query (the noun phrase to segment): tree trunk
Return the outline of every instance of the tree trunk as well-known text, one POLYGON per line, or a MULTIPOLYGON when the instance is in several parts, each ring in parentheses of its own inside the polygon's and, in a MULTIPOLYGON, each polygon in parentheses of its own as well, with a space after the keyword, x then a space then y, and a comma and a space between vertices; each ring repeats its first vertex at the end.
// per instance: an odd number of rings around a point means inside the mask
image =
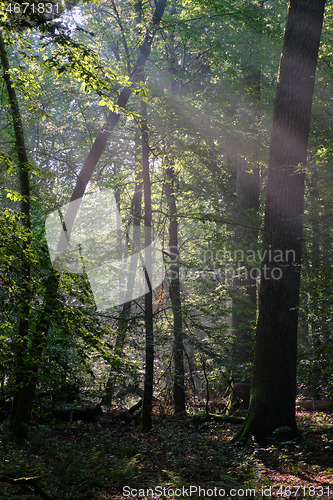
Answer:
POLYGON ((154 341, 153 318, 153 305, 152 286, 149 278, 152 274, 149 268, 151 265, 151 251, 150 247, 152 240, 151 228, 152 224, 151 186, 150 180, 149 161, 149 141, 147 119, 147 105, 143 100, 141 105, 142 123, 142 167, 144 191, 144 208, 145 212, 144 216, 145 226, 145 274, 148 285, 149 291, 145 296, 145 320, 146 342, 145 357, 146 355, 144 387, 144 392, 142 410, 141 430, 144 432, 150 431, 152 424, 151 414, 152 410, 153 386, 154 370, 154 341))
MULTIPOLYGON (((244 266, 245 276, 241 275, 235 278, 233 285, 232 308, 232 327, 235 337, 235 353, 238 361, 243 365, 253 361, 253 352, 251 348, 256 317, 257 293, 256 273, 254 267, 246 262, 238 262, 237 265, 244 266)), ((255 226, 254 219, 259 209, 259 192, 260 188, 259 169, 255 164, 249 164, 244 158, 237 158, 236 192, 239 210, 238 219, 244 226, 238 225, 235 230, 235 241, 238 246, 235 251, 242 248, 246 250, 255 248, 258 237, 258 232, 245 226, 255 226)), ((260 51, 261 47, 263 5, 264 1, 260 1, 254 6, 258 27, 254 30, 253 35, 244 48, 247 56, 242 71, 243 78, 245 82, 244 90, 250 97, 250 101, 245 101, 245 109, 240 111, 240 118, 247 128, 248 133, 258 135, 259 131, 257 125, 259 118, 259 111, 261 88, 260 51)), ((257 143, 259 144, 259 137, 257 143)))
MULTIPOLYGON (((318 284, 320 289, 322 285, 320 278, 318 279, 321 273, 321 264, 325 270, 324 260, 320 254, 321 240, 321 221, 318 202, 320 195, 318 187, 318 173, 315 169, 310 182, 310 188, 309 192, 310 198, 310 208, 309 213, 311 214, 310 221, 311 226, 312 240, 309 245, 310 249, 309 253, 312 266, 308 268, 308 272, 311 277, 310 280, 317 284, 311 285, 311 299, 319 295, 318 284)), ((302 339, 298 338, 303 341, 310 334, 309 338, 314 355, 318 358, 322 342, 324 337, 322 328, 318 329, 312 322, 312 311, 309 311, 305 318, 307 329, 302 339)), ((313 363, 311 373, 311 379, 314 383, 311 384, 311 397, 314 399, 320 399, 323 395, 321 391, 322 376, 323 368, 321 363, 313 363)), ((325 311, 317 311, 318 316, 325 316, 325 311)), ((329 263, 327 268, 331 268, 329 263)))
MULTIPOLYGON (((236 263, 237 267, 244 269, 244 276, 242 273, 234 279, 232 297, 232 329, 235 336, 235 352, 238 362, 244 365, 253 360, 253 349, 251 352, 251 344, 256 318, 257 292, 256 272, 255 268, 245 261, 236 263)), ((239 244, 235 251, 243 248, 245 254, 247 250, 254 248, 258 238, 258 231, 247 227, 255 225, 254 218, 258 211, 259 207, 259 172, 257 167, 253 168, 254 172, 250 173, 247 170, 252 167, 239 158, 237 168, 237 194, 239 209, 237 220, 242 223, 235 230, 235 242, 239 244)))
POLYGON ((21 266, 21 277, 20 294, 18 310, 19 319, 18 330, 18 340, 16 348, 16 373, 15 392, 11 416, 11 424, 14 435, 20 439, 25 436, 24 425, 29 423, 32 406, 32 400, 30 395, 33 390, 30 386, 31 384, 26 385, 26 381, 31 376, 29 368, 29 357, 27 352, 29 339, 30 291, 30 264, 27 259, 26 252, 29 248, 31 244, 30 219, 30 195, 29 172, 29 163, 24 134, 23 126, 18 102, 14 85, 11 79, 8 57, 1 31, 0 32, 0 55, 1 63, 4 72, 3 77, 5 82, 8 95, 13 123, 18 161, 19 171, 19 182, 21 199, 20 204, 20 211, 22 218, 22 222, 25 232, 22 245, 21 266), (23 395, 22 387, 26 388, 23 395))
POLYGON ((171 260, 170 271, 171 274, 169 291, 172 306, 174 338, 174 383, 173 387, 175 414, 182 417, 186 413, 185 406, 185 393, 184 370, 184 352, 181 297, 180 291, 179 268, 178 229, 177 209, 175 196, 176 182, 174 168, 171 166, 166 169, 166 179, 165 188, 170 217, 169 230, 169 251, 171 260))
POLYGON ((263 262, 259 301, 259 314, 256 333, 255 362, 249 410, 244 425, 236 438, 244 440, 252 435, 258 440, 262 440, 274 434, 278 437, 296 437, 298 433, 295 418, 297 334, 302 238, 302 224, 304 189, 304 174, 301 170, 306 162, 314 82, 325 4, 325 0, 291 0, 289 10, 280 65, 274 111, 267 184, 263 248, 266 253, 263 262))
MULTIPOLYGON (((132 199, 131 208, 131 220, 133 228, 133 234, 130 243, 132 249, 132 253, 138 252, 140 248, 140 234, 142 195, 143 188, 142 173, 142 161, 139 168, 139 156, 138 152, 139 146, 139 134, 136 134, 135 141, 135 158, 136 174, 135 191, 132 199)), ((117 335, 113 354, 119 358, 123 358, 123 349, 128 328, 129 316, 131 311, 132 301, 128 301, 123 304, 118 321, 117 335)), ((103 404, 110 405, 112 400, 113 391, 117 381, 118 372, 112 368, 106 386, 105 394, 103 397, 103 404)), ((129 295, 133 289, 136 273, 136 268, 129 275, 127 281, 127 290, 129 295)), ((130 225, 127 231, 130 232, 130 225)))
MULTIPOLYGON (((99 159, 104 151, 108 140, 112 132, 116 126, 121 114, 111 111, 108 116, 104 129, 98 134, 86 159, 79 175, 70 200, 70 202, 83 197, 85 190, 99 159)), ((146 31, 146 34, 143 41, 138 48, 139 54, 129 77, 134 84, 143 80, 143 75, 144 67, 151 51, 152 43, 158 27, 160 23, 166 6, 167 0, 159 0, 156 4, 155 10, 151 22, 146 31)), ((133 89, 129 87, 125 87, 119 94, 116 105, 121 109, 125 109, 129 99, 132 94, 133 89)), ((76 215, 75 211, 71 209, 71 218, 66 217, 67 226, 67 230, 70 234, 73 223, 76 215)))
MULTIPOLYGON (((175 171, 173 166, 169 166, 165 172, 166 179, 165 184, 165 190, 169 213, 170 220, 169 225, 169 250, 171 262, 170 269, 171 276, 170 279, 169 293, 172 307, 173 321, 173 332, 174 340, 173 344, 174 366, 174 379, 173 386, 174 408, 176 415, 182 417, 186 414, 185 403, 184 352, 182 310, 179 273, 180 275, 179 262, 178 233, 178 224, 176 198, 175 194, 176 186, 176 178, 175 171)), ((168 41, 167 50, 170 55, 169 66, 169 72, 171 76, 170 89, 172 95, 177 95, 177 84, 176 77, 177 58, 174 40, 174 33, 171 31, 167 38, 168 41)), ((172 5, 171 13, 176 15, 176 7, 172 5)))

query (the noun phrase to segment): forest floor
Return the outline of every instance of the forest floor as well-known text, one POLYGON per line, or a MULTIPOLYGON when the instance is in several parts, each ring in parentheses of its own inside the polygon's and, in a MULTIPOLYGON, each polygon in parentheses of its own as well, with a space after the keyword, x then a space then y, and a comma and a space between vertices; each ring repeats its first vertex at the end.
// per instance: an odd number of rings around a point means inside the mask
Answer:
POLYGON ((37 482, 38 493, 27 482, 27 486, 0 482, 0 500, 38 499, 43 498, 57 500, 79 499, 83 500, 160 499, 167 500, 213 498, 219 499, 262 498, 333 499, 333 417, 322 413, 299 412, 297 416, 299 426, 303 431, 304 440, 299 442, 272 443, 259 445, 253 441, 247 447, 230 442, 240 427, 230 424, 180 422, 170 418, 155 418, 153 430, 145 435, 124 423, 114 424, 101 428, 94 424, 85 423, 37 425, 31 428, 28 439, 21 447, 4 437, 0 449, 1 466, 0 479, 42 476, 37 482))

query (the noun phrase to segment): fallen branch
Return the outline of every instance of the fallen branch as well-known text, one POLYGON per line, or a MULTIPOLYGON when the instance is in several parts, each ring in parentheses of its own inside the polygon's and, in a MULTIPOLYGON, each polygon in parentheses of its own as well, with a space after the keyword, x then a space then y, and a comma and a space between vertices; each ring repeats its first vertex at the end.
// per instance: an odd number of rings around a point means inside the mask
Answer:
POLYGON ((332 413, 333 409, 333 400, 302 400, 300 399, 296 401, 296 407, 297 409, 301 409, 306 411, 317 412, 332 413))
POLYGON ((231 416, 225 415, 209 414, 209 418, 212 419, 217 422, 224 422, 229 423, 240 424, 244 422, 245 418, 243 417, 231 416))
POLYGON ((137 420, 140 415, 142 411, 141 409, 142 405, 142 399, 140 399, 137 403, 127 410, 123 411, 119 416, 118 418, 124 421, 128 424, 130 424, 133 422, 138 423, 137 420))
POLYGON ((197 415, 190 417, 189 422, 189 424, 200 425, 204 424, 204 423, 213 421, 221 423, 222 422, 236 424, 242 424, 246 418, 242 417, 231 416, 225 415, 221 415, 213 414, 209 413, 208 415, 197 415))
POLYGON ((302 433, 303 435, 314 434, 326 434, 333 433, 333 425, 324 425, 317 428, 310 429, 306 430, 303 430, 302 433))
MULTIPOLYGON (((18 485, 19 486, 25 490, 27 490, 27 486, 31 486, 36 493, 40 495, 40 497, 44 499, 45 500, 54 500, 40 488, 37 483, 41 478, 42 480, 42 476, 25 477, 17 478, 12 478, 8 476, 0 476, 0 483, 3 482, 14 485, 18 485)), ((28 491, 32 491, 30 490, 28 489, 28 491)))

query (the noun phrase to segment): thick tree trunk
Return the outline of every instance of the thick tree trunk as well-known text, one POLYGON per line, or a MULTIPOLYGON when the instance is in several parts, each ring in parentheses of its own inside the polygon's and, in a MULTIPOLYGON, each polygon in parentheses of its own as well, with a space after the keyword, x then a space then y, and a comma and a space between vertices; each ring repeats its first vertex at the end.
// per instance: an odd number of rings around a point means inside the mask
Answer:
POLYGON ((183 336, 182 313, 179 272, 178 225, 176 199, 175 195, 176 183, 174 168, 171 166, 166 169, 166 179, 165 188, 170 217, 169 230, 169 251, 171 260, 170 271, 171 274, 169 291, 172 306, 174 338, 174 383, 173 387, 175 414, 181 416, 185 415, 185 393, 184 370, 184 347, 183 336))
POLYGON ((153 388, 154 368, 154 341, 153 318, 153 302, 152 287, 149 278, 152 274, 149 268, 151 265, 151 252, 150 247, 152 240, 151 227, 152 229, 152 216, 151 189, 149 165, 149 140, 147 120, 147 104, 142 101, 141 109, 142 119, 142 167, 144 191, 144 208, 145 212, 144 216, 145 226, 145 246, 146 250, 145 261, 145 273, 149 291, 145 296, 145 320, 146 342, 145 355, 146 359, 145 368, 144 391, 142 410, 141 430, 144 432, 150 431, 152 424, 152 420, 151 416, 152 410, 153 388))
POLYGON ((253 435, 258 441, 274 434, 278 437, 295 437, 298 433, 295 418, 297 334, 302 238, 302 224, 304 189, 304 174, 301 170, 306 160, 314 82, 325 4, 325 0, 291 0, 289 10, 280 65, 274 112, 266 193, 266 203, 263 246, 266 253, 263 263, 259 300, 259 314, 257 326, 254 373, 251 392, 250 405, 244 425, 237 437, 243 440, 253 435))

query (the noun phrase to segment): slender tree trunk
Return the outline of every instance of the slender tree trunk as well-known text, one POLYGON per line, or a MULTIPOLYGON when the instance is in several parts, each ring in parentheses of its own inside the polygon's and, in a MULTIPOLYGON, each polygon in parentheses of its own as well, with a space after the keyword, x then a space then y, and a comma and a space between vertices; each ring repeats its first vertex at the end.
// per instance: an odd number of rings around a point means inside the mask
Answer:
POLYGON ((141 105, 142 123, 142 167, 144 191, 144 208, 145 212, 144 216, 145 228, 145 273, 149 291, 145 296, 145 318, 146 346, 145 350, 146 356, 144 387, 144 395, 143 399, 141 428, 144 433, 151 429, 152 423, 151 415, 152 411, 153 386, 154 372, 154 341, 153 318, 153 301, 152 288, 149 277, 151 275, 151 251, 150 247, 152 240, 152 215, 151 192, 150 174, 149 165, 149 140, 147 120, 147 105, 143 100, 141 105))
POLYGON ((291 0, 289 10, 280 65, 274 111, 267 184, 263 247, 266 254, 263 262, 259 301, 259 314, 256 333, 255 362, 249 410, 243 426, 237 438, 244 440, 253 435, 258 441, 274 434, 281 438, 298 436, 295 418, 297 334, 302 238, 302 224, 304 189, 304 175, 302 168, 306 162, 314 82, 325 4, 325 0, 291 0))
POLYGON ((166 179, 165 188, 167 201, 169 209, 170 222, 169 225, 169 250, 171 261, 170 270, 171 274, 169 291, 172 306, 174 338, 174 381, 173 390, 175 411, 176 415, 182 416, 186 413, 185 406, 184 358, 183 328, 182 321, 182 309, 180 288, 179 269, 178 227, 177 210, 175 192, 176 186, 175 169, 171 166, 166 169, 166 179))
MULTIPOLYGON (((310 292, 307 297, 308 301, 315 302, 322 304, 320 297, 322 286, 320 278, 321 274, 321 268, 326 269, 330 268, 330 264, 324 261, 323 255, 321 255, 321 249, 326 247, 322 243, 322 231, 320 214, 318 201, 320 198, 320 193, 318 187, 318 173, 316 168, 310 180, 309 197, 310 195, 310 207, 309 211, 312 237, 309 243, 309 254, 310 266, 308 266, 307 273, 312 284, 310 292), (327 268, 324 264, 328 264, 327 268)), ((308 314, 306 314, 304 319, 305 325, 303 337, 299 338, 301 341, 309 338, 314 355, 318 359, 320 355, 321 347, 325 334, 322 328, 318 328, 316 324, 313 324, 313 316, 312 311, 308 309, 308 314)), ((323 368, 322 363, 313 363, 311 370, 311 397, 314 399, 319 399, 323 396, 322 391, 322 378, 323 368)), ((320 305, 317 311, 318 316, 325 317, 325 311, 320 311, 320 305)))
POLYGON ((11 416, 11 424, 14 435, 20 439, 25 436, 24 424, 29 423, 32 406, 32 400, 33 388, 30 383, 26 384, 30 377, 28 349, 29 333, 30 298, 30 266, 26 253, 31 244, 30 201, 29 163, 19 105, 13 83, 11 79, 8 57, 1 31, 0 32, 0 53, 1 63, 3 70, 3 76, 8 94, 14 130, 19 171, 19 182, 21 199, 20 204, 20 210, 22 218, 22 224, 25 229, 24 240, 22 244, 21 267, 21 279, 19 305, 18 341, 16 347, 16 373, 15 392, 11 416))
MULTIPOLYGON (((173 332, 174 340, 173 344, 174 366, 174 377, 173 388, 174 406, 175 414, 181 417, 186 414, 185 404, 186 400, 185 395, 184 362, 184 350, 181 295, 180 290, 180 280, 178 236, 178 227, 177 208, 175 192, 176 188, 176 174, 173 166, 169 166, 165 172, 166 177, 165 186, 165 190, 169 213, 170 220, 169 225, 169 251, 171 260, 170 271, 171 275, 170 280, 169 293, 172 307, 173 321, 173 332)), ((177 58, 174 41, 174 34, 172 31, 167 38, 168 42, 169 64, 169 72, 171 76, 170 90, 173 95, 179 94, 176 79, 177 58)), ((176 7, 172 5, 171 12, 174 16, 176 12, 176 7)))
MULTIPOLYGON (((108 140, 112 132, 116 126, 121 114, 111 111, 108 116, 104 129, 98 134, 79 174, 70 201, 83 197, 85 190, 99 159, 104 151, 108 140)), ((143 75, 144 67, 151 51, 153 40, 163 15, 166 6, 167 0, 159 0, 156 5, 152 20, 146 31, 145 37, 138 50, 139 54, 129 77, 134 84, 144 80, 143 75)), ((133 89, 129 87, 125 87, 120 93, 116 105, 121 109, 125 109, 129 99, 132 94, 133 89)), ((66 217, 68 233, 70 233, 76 215, 75 211, 71 210, 72 218, 66 217)))
MULTIPOLYGON (((130 243, 132 251, 131 253, 137 253, 140 249, 140 232, 143 183, 142 176, 142 163, 140 160, 138 152, 139 146, 139 133, 135 139, 135 158, 136 174, 135 191, 132 199, 131 208, 132 219, 128 229, 129 233, 132 225, 133 229, 132 237, 130 243), (139 168, 139 162, 141 163, 139 168)), ((123 358, 123 349, 128 328, 129 316, 131 311, 132 301, 128 301, 123 304, 118 321, 117 335, 113 354, 119 358, 123 358)), ((103 403, 107 405, 111 404, 113 392, 117 381, 117 372, 112 368, 106 387, 105 394, 103 398, 103 403)), ((127 281, 127 290, 130 295, 133 289, 136 273, 136 268, 129 275, 127 281)))

